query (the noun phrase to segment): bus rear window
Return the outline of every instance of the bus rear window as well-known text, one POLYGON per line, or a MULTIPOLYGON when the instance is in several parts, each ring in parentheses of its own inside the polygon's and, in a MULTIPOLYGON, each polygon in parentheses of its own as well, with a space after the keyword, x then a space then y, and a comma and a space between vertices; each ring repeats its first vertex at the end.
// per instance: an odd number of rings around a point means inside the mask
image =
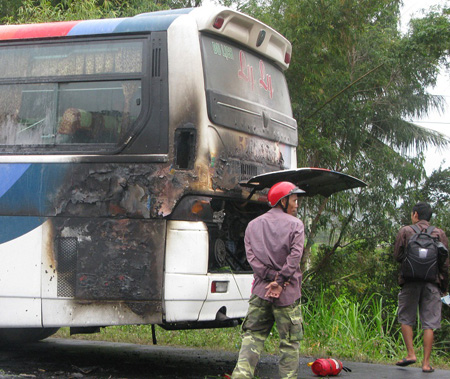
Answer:
POLYGON ((225 127, 296 147, 298 140, 296 120, 292 118, 292 112, 288 89, 285 77, 281 69, 267 59, 259 56, 244 46, 235 45, 231 42, 206 35, 202 37, 202 46, 208 115, 211 122, 225 127))
POLYGON ((205 34, 202 38, 202 47, 205 69, 206 89, 218 93, 225 94, 231 97, 242 99, 255 104, 259 104, 269 109, 291 116, 292 112, 287 84, 283 72, 276 66, 269 61, 258 56, 249 50, 205 34))

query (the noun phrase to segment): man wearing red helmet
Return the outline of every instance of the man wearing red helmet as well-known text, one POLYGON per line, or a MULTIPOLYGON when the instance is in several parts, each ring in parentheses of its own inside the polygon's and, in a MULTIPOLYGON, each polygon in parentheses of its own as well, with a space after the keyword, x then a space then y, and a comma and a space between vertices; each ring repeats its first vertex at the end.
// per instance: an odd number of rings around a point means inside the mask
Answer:
POLYGON ((297 218, 298 205, 297 200, 298 194, 305 193, 290 182, 279 182, 272 186, 268 194, 269 204, 272 209, 250 222, 245 233, 245 243, 247 258, 254 272, 254 281, 247 315, 242 325, 243 336, 241 348, 237 364, 232 375, 233 379, 246 378, 253 378, 255 369, 265 342, 275 321, 280 338, 280 355, 279 372, 281 378, 297 378, 298 374, 299 344, 302 337, 302 320, 300 307, 301 287, 302 274, 300 268, 300 261, 303 253, 304 239, 304 227, 302 221, 297 218))

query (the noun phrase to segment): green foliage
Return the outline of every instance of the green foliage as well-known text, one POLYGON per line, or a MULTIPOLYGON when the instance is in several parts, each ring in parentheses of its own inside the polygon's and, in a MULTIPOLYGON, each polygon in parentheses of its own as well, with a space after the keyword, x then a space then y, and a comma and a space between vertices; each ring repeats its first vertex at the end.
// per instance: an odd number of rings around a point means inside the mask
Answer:
MULTIPOLYGON (((198 330, 190 330, 168 331, 156 325, 156 335, 158 344, 168 346, 176 346, 191 347, 203 349, 227 350, 236 351, 240 350, 241 336, 239 327, 222 329, 198 330)), ((100 340, 114 342, 123 342, 148 345, 152 344, 152 336, 151 325, 127 325, 125 326, 113 326, 101 329, 101 333, 86 335, 78 335, 70 336, 69 328, 63 328, 59 330, 56 336, 63 338, 70 338, 88 340, 100 340)), ((275 332, 275 336, 269 338, 266 344, 266 351, 273 353, 277 351, 278 347, 277 336, 275 332)))
MULTIPOLYGON (((442 357, 449 356, 450 352, 450 307, 444 305, 442 309, 442 317, 441 328, 435 331, 435 341, 433 346, 436 350, 436 355, 442 357)), ((433 352, 434 355, 434 349, 433 352)))
MULTIPOLYGON (((359 301, 355 301, 347 296, 337 297, 325 292, 309 301, 304 307, 305 333, 306 340, 310 343, 311 349, 307 354, 318 356, 330 356, 370 362, 391 362, 405 355, 403 341, 396 319, 396 306, 387 302, 385 298, 377 294, 367 295, 359 301)), ((450 342, 447 335, 442 333, 436 336, 433 354, 433 362, 443 368, 447 367, 450 342)), ((417 353, 422 355, 422 331, 418 325, 415 330, 414 344, 417 348, 417 353)), ((443 328, 448 330, 450 324, 448 320, 443 322, 443 328)))
MULTIPOLYGON (((372 294, 379 293, 389 304, 396 304, 396 296, 398 291, 397 278, 398 267, 393 259, 391 249, 382 247, 374 248, 367 241, 361 240, 339 250, 336 254, 330 256, 328 261, 316 275, 308 275, 302 283, 305 290, 304 296, 317 296, 317 287, 326 295, 341 296, 339 295, 351 296, 358 302, 372 294)), ((322 245, 312 254, 311 265, 316 266, 328 252, 330 247, 322 245)))
POLYGON ((133 16, 140 13, 162 10, 172 8, 172 9, 188 7, 195 7, 201 5, 201 0, 91 0, 44 0, 0 1, 0 17, 2 17, 3 23, 33 23, 55 21, 84 20, 88 19, 111 18, 133 16))
POLYGON ((0 0, 0 19, 2 19, 7 16, 12 16, 10 15, 16 14, 22 3, 22 0, 0 0))
POLYGON ((49 0, 42 0, 38 1, 30 0, 24 0, 16 15, 11 15, 4 20, 8 23, 36 23, 54 21, 64 21, 86 19, 95 19, 111 17, 117 17, 118 13, 114 7, 114 2, 105 1, 103 6, 99 7, 96 0, 83 0, 63 1, 56 4, 49 0))
MULTIPOLYGON (((389 360, 397 356, 398 348, 402 342, 395 323, 395 308, 391 308, 386 313, 387 305, 383 304, 383 297, 373 295, 364 297, 360 303, 351 301, 345 296, 338 297, 325 294, 314 299, 304 307, 305 333, 307 339, 316 339, 314 346, 322 347, 321 356, 329 356, 366 361, 370 356, 370 360, 389 360)), ((318 352, 311 351, 314 356, 318 352)))
POLYGON ((417 197, 426 201, 433 205, 434 215, 432 221, 433 224, 443 229, 447 236, 450 236, 450 168, 443 169, 441 166, 439 169, 434 171, 426 180, 422 190, 420 192, 420 196, 417 197))
MULTIPOLYGON (((156 326, 156 334, 158 344, 170 346, 186 346, 198 348, 212 348, 220 350, 237 349, 240 343, 240 337, 239 328, 220 329, 207 331, 203 330, 190 330, 168 331, 156 326)), ((76 335, 72 337, 76 339, 101 340, 115 342, 125 342, 139 344, 152 344, 152 336, 151 325, 127 325, 125 326, 113 326, 101 329, 100 334, 84 335, 76 335)), ((59 337, 66 338, 70 337, 68 328, 63 328, 58 333, 59 337)))
POLYGON ((450 8, 445 8, 441 11, 436 8, 432 8, 431 11, 422 18, 413 19, 410 24, 410 29, 407 41, 404 47, 403 53, 409 57, 413 56, 415 61, 422 61, 429 62, 426 66, 430 67, 432 71, 420 71, 416 73, 423 81, 429 85, 435 85, 437 71, 433 69, 438 63, 450 69, 450 62, 449 58, 450 48, 450 30, 449 26, 450 8))
MULTIPOLYGON (((319 287, 315 293, 305 293, 306 302, 302 306, 304 326, 304 337, 300 349, 301 355, 316 357, 332 357, 356 361, 389 363, 404 356, 404 345, 396 318, 396 305, 388 302, 379 294, 365 295, 358 301, 347 295, 337 296, 327 290, 322 291, 319 287)), ((156 326, 158 344, 167 345, 232 351, 239 352, 241 339, 239 327, 223 329, 176 331, 167 331, 156 326)), ((104 328, 99 334, 89 335, 77 335, 71 338, 145 344, 152 344, 151 326, 119 326, 104 328)), ((433 366, 449 370, 450 346, 448 335, 450 324, 449 320, 444 320, 442 330, 437 332, 433 352, 433 366)), ((270 354, 278 354, 279 337, 275 329, 266 342, 266 352, 270 354)), ((416 327, 414 343, 419 357, 422 352, 422 333, 419 327, 416 327)), ((69 338, 69 328, 62 328, 56 337, 69 338)), ((450 313, 450 306, 443 310, 450 313)))
MULTIPOLYGON (((434 84, 441 65, 448 63, 450 23, 448 10, 434 9, 421 19, 413 20, 408 34, 402 35, 399 31, 400 1, 384 0, 377 1, 363 0, 272 0, 228 1, 272 26, 288 38, 293 44, 292 63, 286 73, 295 117, 298 121, 299 133, 298 166, 323 167, 345 172, 362 179, 369 185, 363 190, 334 195, 328 200, 317 198, 304 201, 300 212, 307 227, 308 244, 304 254, 307 261, 309 250, 317 237, 331 231, 322 255, 305 266, 316 276, 328 271, 326 265, 346 263, 346 252, 352 249, 359 252, 359 243, 364 245, 365 254, 377 256, 377 249, 389 250, 399 227, 408 221, 411 205, 423 195, 422 187, 426 178, 422 152, 430 145, 447 147, 450 141, 447 137, 404 121, 405 117, 417 117, 443 105, 442 99, 427 93, 425 88, 434 84)), ((372 271, 376 262, 363 260, 365 270, 372 271)))

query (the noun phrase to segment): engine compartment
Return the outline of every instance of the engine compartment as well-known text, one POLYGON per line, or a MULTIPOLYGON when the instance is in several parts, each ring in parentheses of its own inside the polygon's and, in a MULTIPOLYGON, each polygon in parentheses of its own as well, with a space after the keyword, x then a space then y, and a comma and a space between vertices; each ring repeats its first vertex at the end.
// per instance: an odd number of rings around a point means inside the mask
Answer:
POLYGON ((202 196, 186 196, 179 203, 170 217, 170 219, 176 220, 195 221, 203 221, 207 225, 209 237, 208 271, 212 273, 223 272, 252 272, 251 267, 247 261, 244 242, 244 237, 246 228, 249 222, 260 215, 266 212, 269 208, 265 203, 253 202, 224 198, 217 198, 202 196))

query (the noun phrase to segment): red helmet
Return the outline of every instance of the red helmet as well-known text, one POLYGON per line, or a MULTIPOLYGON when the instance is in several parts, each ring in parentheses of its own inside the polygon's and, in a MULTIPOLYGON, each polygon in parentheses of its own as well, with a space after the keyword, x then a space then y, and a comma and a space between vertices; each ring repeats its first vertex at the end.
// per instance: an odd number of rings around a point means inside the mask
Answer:
POLYGON ((268 202, 271 207, 275 207, 279 202, 283 198, 288 196, 292 194, 300 194, 306 192, 300 189, 291 182, 283 181, 284 182, 279 182, 273 185, 270 189, 268 193, 268 202))

